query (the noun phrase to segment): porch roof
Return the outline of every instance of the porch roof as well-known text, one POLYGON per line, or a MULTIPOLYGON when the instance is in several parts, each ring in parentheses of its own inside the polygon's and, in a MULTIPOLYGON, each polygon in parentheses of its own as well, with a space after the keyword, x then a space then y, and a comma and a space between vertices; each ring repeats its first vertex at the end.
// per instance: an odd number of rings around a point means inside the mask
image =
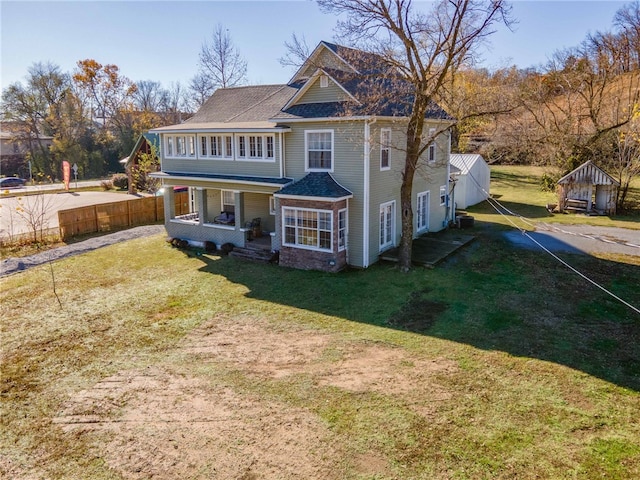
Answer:
POLYGON ((348 198, 353 196, 352 192, 342 186, 327 172, 311 172, 299 180, 284 187, 273 195, 283 197, 289 196, 298 197, 311 197, 337 199, 348 198))
POLYGON ((294 180, 286 177, 271 177, 249 176, 245 176, 221 174, 195 173, 188 173, 163 171, 150 174, 153 178, 182 181, 209 181, 228 183, 242 183, 256 185, 265 185, 278 187, 288 185, 294 180))

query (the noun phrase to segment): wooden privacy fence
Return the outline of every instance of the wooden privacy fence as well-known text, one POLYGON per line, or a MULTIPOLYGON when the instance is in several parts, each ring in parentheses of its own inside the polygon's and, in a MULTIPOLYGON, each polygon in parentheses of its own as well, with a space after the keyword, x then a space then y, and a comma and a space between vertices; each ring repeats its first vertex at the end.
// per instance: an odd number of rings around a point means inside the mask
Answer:
MULTIPOLYGON (((146 197, 138 199, 100 204, 59 211, 58 216, 60 232, 60 237, 65 240, 74 236, 91 233, 112 231, 135 226, 151 224, 164 220, 164 197, 146 197)), ((188 192, 175 192, 175 202, 176 216, 189 212, 188 192)))

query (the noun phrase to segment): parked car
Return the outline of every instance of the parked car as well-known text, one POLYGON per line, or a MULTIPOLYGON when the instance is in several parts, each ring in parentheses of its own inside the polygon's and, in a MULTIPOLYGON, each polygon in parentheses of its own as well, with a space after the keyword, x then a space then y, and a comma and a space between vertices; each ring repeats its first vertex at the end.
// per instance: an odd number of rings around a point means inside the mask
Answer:
POLYGON ((26 180, 21 178, 15 177, 0 178, 0 189, 19 188, 26 186, 26 180))

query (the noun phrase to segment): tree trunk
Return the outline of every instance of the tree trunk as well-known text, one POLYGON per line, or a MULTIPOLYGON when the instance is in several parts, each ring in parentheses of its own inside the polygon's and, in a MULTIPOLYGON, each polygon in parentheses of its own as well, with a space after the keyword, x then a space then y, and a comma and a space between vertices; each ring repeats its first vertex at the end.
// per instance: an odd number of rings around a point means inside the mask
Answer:
POLYGON ((420 149, 421 145, 425 111, 428 104, 428 99, 421 95, 416 95, 411 116, 407 128, 406 152, 405 163, 403 172, 400 196, 401 210, 401 236, 398 257, 400 270, 407 273, 412 267, 413 218, 412 199, 413 182, 419 161, 420 149))

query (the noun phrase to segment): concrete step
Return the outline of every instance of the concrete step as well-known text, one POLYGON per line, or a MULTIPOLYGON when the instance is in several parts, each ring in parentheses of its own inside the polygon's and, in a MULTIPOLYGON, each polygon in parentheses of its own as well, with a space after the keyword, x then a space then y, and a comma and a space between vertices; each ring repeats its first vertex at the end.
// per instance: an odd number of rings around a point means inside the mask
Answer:
POLYGON ((237 247, 228 254, 233 257, 240 258, 255 261, 266 263, 273 263, 277 262, 278 254, 265 250, 247 248, 237 247))

